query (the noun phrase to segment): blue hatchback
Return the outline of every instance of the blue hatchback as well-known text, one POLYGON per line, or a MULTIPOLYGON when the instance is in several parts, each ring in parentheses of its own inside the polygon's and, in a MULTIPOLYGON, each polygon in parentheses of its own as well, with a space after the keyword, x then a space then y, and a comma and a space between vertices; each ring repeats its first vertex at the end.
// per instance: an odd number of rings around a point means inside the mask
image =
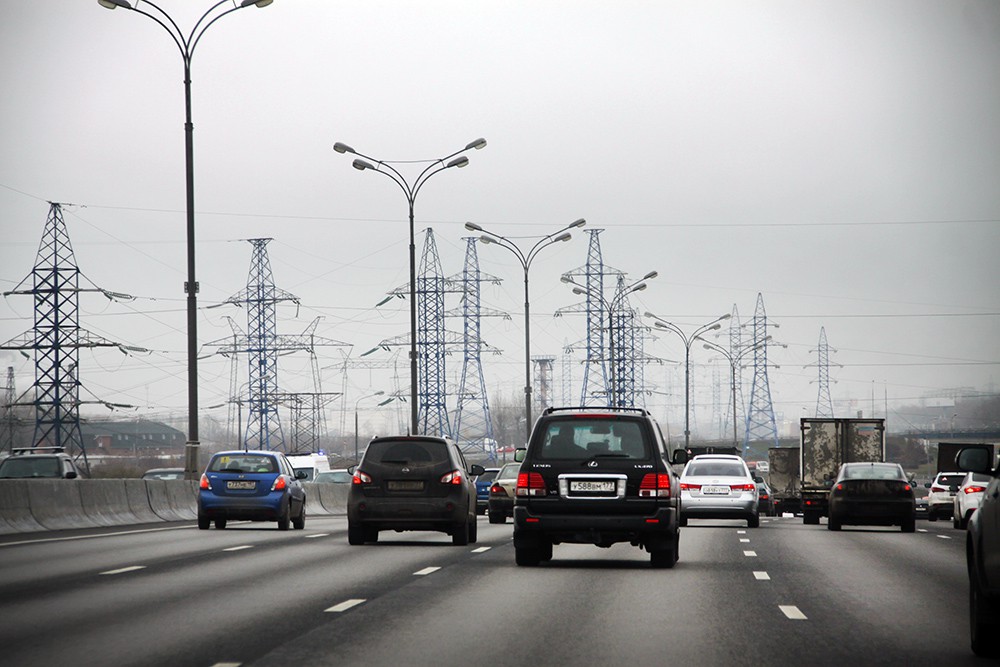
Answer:
POLYGON ((476 494, 477 492, 476 508, 477 514, 481 515, 485 514, 488 508, 489 500, 489 491, 492 483, 500 469, 498 468, 486 468, 484 472, 475 478, 476 494))
POLYGON ((217 529, 225 528, 228 520, 276 521, 280 530, 288 530, 290 524, 297 529, 304 529, 306 513, 306 493, 300 481, 308 475, 304 471, 296 472, 283 454, 272 451, 249 451, 238 450, 220 452, 213 456, 200 480, 198 504, 198 528, 207 531, 213 521, 217 529))

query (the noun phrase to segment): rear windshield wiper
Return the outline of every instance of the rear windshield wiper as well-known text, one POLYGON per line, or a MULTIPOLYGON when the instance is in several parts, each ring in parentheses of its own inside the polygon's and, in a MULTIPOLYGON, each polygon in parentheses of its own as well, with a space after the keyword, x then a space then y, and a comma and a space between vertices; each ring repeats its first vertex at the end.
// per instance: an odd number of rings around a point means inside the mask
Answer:
POLYGON ((384 459, 379 462, 385 464, 399 464, 404 465, 410 462, 407 460, 396 460, 384 459))

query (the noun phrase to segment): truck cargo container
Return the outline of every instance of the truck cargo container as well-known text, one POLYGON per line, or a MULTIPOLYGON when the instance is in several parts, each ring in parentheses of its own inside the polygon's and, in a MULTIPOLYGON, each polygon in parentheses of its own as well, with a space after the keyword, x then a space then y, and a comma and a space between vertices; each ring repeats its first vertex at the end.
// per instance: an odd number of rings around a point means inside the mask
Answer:
POLYGON ((800 451, 801 497, 803 520, 805 524, 818 524, 821 516, 827 516, 829 491, 842 463, 851 462, 882 462, 885 458, 885 419, 802 418, 800 422, 801 442, 800 451))

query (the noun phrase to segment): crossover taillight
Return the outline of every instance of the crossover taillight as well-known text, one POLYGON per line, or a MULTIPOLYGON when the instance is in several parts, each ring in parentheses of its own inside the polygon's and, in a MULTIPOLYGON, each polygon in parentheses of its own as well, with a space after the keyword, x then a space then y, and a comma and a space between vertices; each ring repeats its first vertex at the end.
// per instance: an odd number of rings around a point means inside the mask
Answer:
POLYGON ((949 490, 947 488, 935 485, 932 485, 931 490, 931 492, 937 493, 941 493, 946 492, 949 490))
POLYGON ((639 497, 649 497, 670 498, 671 494, 671 480, 669 475, 661 473, 647 473, 643 478, 640 484, 639 493, 639 497))
POLYGON ((367 484, 372 483, 372 478, 368 475, 360 470, 356 470, 352 478, 352 484, 356 485, 367 484))
POLYGON ((519 473, 517 483, 515 494, 520 497, 535 496, 544 496, 546 492, 545 482, 541 474, 532 472, 533 473, 519 473))
POLYGON ((977 486, 972 486, 966 487, 962 490, 967 494, 978 493, 984 492, 986 487, 981 486, 977 486))
POLYGON ((447 473, 441 477, 439 481, 444 484, 461 485, 463 480, 462 474, 460 470, 454 470, 448 473, 447 473))

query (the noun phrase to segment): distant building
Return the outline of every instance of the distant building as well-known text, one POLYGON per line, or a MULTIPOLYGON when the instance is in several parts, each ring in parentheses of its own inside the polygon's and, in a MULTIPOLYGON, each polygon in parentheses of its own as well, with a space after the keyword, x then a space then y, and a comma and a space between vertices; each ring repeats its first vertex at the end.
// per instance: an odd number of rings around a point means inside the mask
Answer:
POLYGON ((144 456, 183 455, 186 441, 186 435, 177 429, 159 422, 145 420, 131 421, 100 421, 90 420, 81 422, 81 432, 88 455, 125 456, 144 456))

